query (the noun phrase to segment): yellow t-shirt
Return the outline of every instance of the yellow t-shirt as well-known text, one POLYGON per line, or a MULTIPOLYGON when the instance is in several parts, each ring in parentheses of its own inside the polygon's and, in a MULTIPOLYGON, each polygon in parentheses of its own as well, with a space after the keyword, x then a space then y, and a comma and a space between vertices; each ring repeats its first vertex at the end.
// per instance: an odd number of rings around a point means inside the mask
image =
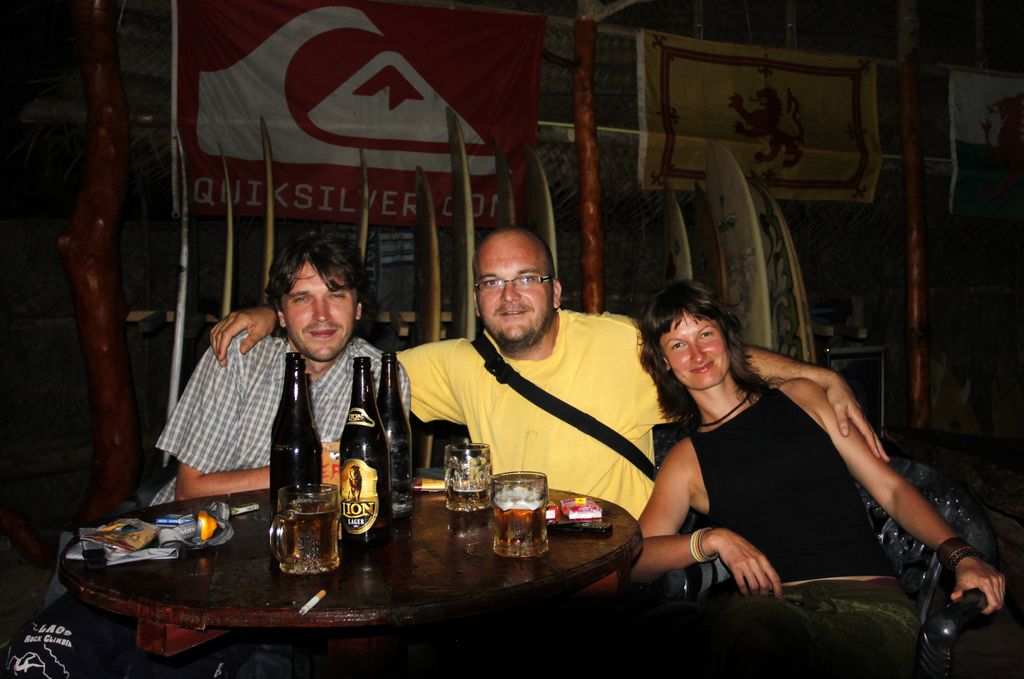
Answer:
MULTIPOLYGON (((467 339, 458 339, 422 345, 399 353, 399 359, 410 377, 412 410, 423 421, 442 419, 466 425, 473 441, 490 443, 494 473, 525 470, 546 472, 550 487, 610 500, 638 518, 650 495, 654 483, 616 452, 523 398, 509 386, 500 384, 483 367, 484 361, 467 339)), ((560 310, 558 335, 552 355, 542 360, 505 360, 528 380, 622 434, 653 461, 652 426, 662 421, 653 382, 639 364, 637 331, 631 319, 615 315, 590 315, 560 310)))

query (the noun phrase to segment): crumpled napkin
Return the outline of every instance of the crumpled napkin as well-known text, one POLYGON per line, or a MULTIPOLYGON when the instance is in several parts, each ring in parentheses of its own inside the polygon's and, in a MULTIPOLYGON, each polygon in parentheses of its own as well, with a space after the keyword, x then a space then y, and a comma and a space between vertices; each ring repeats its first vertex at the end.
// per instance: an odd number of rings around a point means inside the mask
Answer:
POLYGON ((194 522, 175 526, 163 526, 136 519, 120 519, 95 529, 82 529, 79 541, 69 548, 66 555, 70 560, 86 560, 84 553, 85 547, 101 546, 104 550, 106 566, 149 560, 173 559, 178 557, 182 547, 189 549, 203 549, 225 543, 230 540, 234 532, 230 522, 230 508, 225 502, 213 501, 203 509, 217 521, 217 527, 213 535, 205 541, 200 538, 194 522))

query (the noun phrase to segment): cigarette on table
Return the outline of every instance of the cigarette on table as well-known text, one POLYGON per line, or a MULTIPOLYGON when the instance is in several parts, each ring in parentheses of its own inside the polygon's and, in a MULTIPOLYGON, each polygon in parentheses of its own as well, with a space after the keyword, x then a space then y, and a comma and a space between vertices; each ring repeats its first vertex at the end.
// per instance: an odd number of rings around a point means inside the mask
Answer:
POLYGON ((304 615, 310 611, 314 607, 326 596, 326 591, 322 589, 316 594, 300 608, 299 613, 300 615, 304 615))
POLYGON ((443 479, 432 479, 420 477, 416 477, 414 480, 414 486, 412 490, 422 492, 443 492, 445 489, 445 483, 443 479))

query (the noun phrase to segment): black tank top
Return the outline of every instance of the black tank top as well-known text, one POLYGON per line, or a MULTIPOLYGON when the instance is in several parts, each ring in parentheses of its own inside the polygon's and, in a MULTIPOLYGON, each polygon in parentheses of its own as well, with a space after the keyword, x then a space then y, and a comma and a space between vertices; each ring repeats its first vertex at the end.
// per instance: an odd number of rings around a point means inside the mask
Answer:
POLYGON ((804 411, 779 390, 770 390, 748 409, 711 432, 693 434, 692 439, 709 499, 709 516, 715 524, 731 529, 766 554, 783 582, 843 576, 893 576, 893 570, 870 527, 866 512, 854 481, 827 433, 804 411))

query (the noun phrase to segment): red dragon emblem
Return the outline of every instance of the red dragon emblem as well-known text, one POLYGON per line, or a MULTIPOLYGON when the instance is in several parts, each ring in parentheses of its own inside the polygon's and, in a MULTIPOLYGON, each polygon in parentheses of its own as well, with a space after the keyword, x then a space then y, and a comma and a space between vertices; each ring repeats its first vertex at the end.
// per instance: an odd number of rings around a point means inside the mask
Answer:
POLYGON ((795 166, 800 160, 802 156, 800 145, 804 143, 804 128, 801 120, 799 102, 787 87, 786 113, 796 128, 798 134, 794 135, 780 129, 783 116, 783 107, 781 99, 774 88, 767 87, 757 91, 755 97, 750 100, 759 106, 752 111, 745 108, 743 96, 735 92, 730 98, 729 107, 735 110, 743 119, 734 123, 734 129, 736 133, 755 139, 767 138, 769 153, 759 152, 755 155, 755 160, 759 163, 771 162, 782 150, 787 158, 782 162, 783 167, 789 168, 795 166))
POLYGON ((1024 140, 1021 135, 1024 130, 1024 92, 1004 98, 987 106, 988 112, 999 115, 1001 124, 994 146, 990 139, 992 124, 990 120, 981 121, 980 125, 985 132, 985 144, 993 161, 1006 168, 1006 174, 1000 184, 993 189, 985 192, 986 197, 1007 196, 1011 185, 1019 178, 1024 168, 1024 140))

